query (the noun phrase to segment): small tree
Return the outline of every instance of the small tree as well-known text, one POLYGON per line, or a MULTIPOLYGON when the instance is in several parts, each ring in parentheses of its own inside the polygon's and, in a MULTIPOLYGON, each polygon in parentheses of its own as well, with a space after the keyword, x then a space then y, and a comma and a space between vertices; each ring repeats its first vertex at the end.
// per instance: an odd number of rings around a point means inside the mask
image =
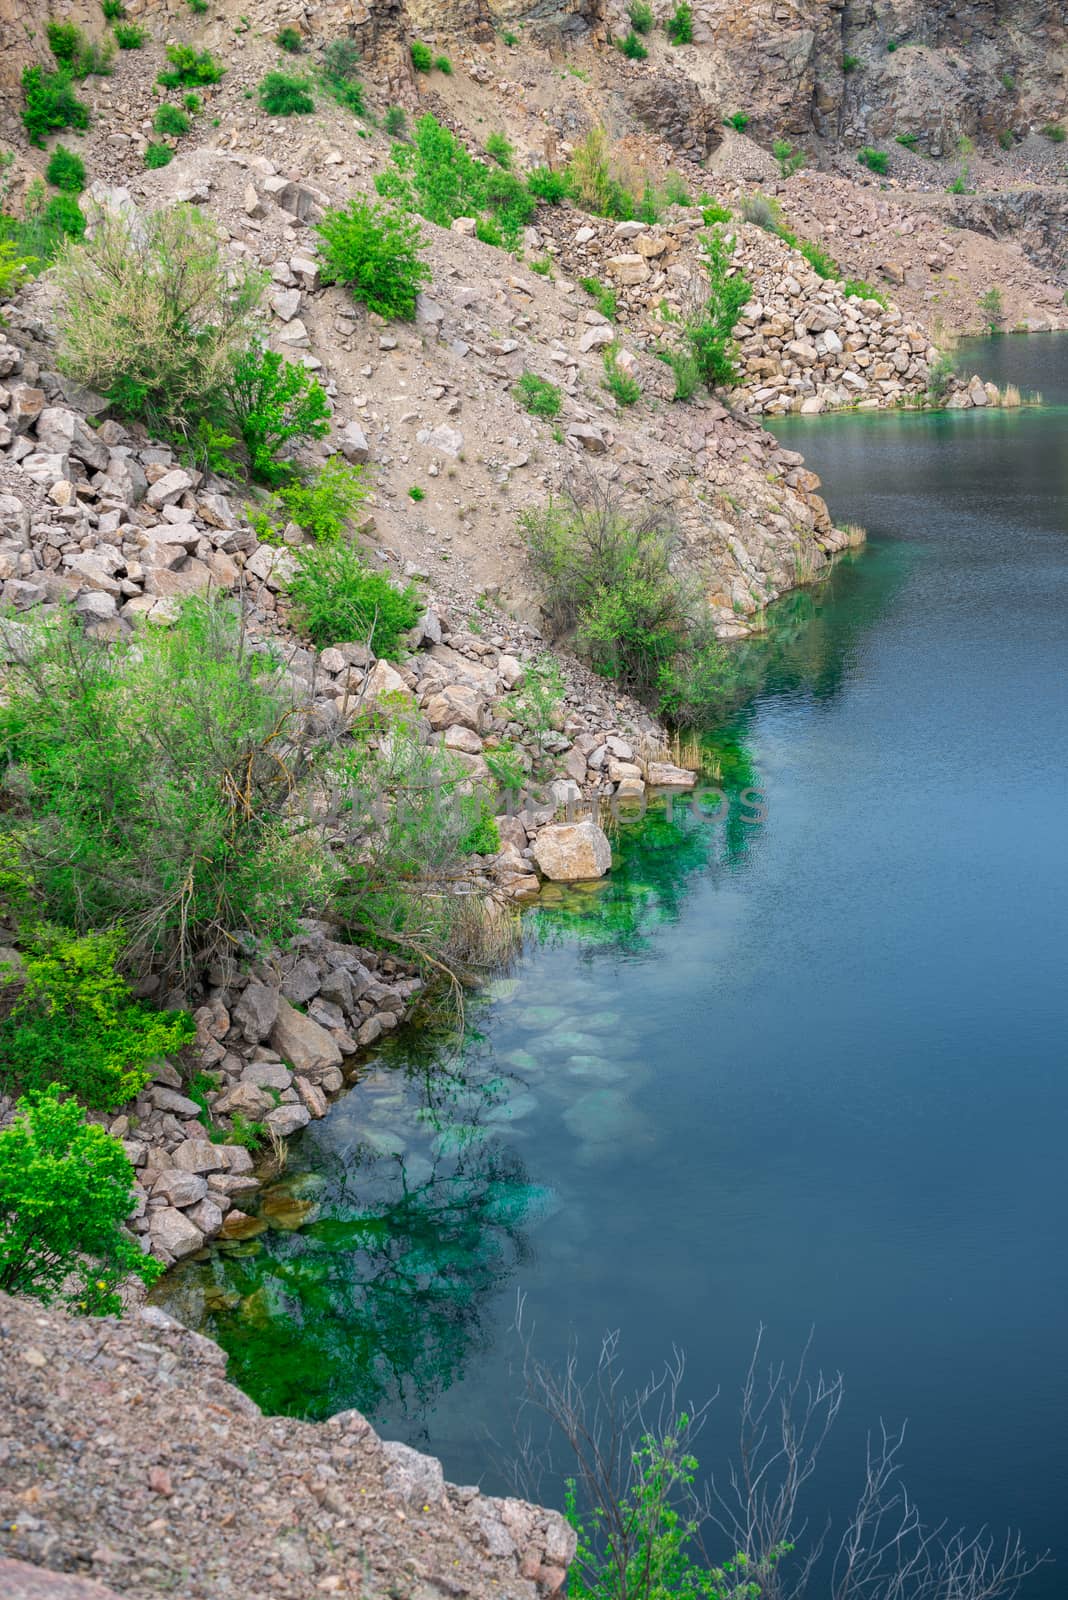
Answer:
POLYGON ((676 46, 692 42, 693 38, 693 18, 692 7, 683 0, 665 22, 665 29, 672 44, 676 46))
POLYGON ((330 409, 324 388, 306 367, 286 361, 281 355, 256 345, 238 355, 226 385, 226 410, 245 445, 252 477, 272 485, 290 475, 293 468, 275 458, 284 445, 325 437, 330 425, 330 409))
POLYGON ((425 242, 421 230, 411 218, 380 204, 353 198, 346 207, 327 210, 317 229, 322 243, 323 281, 346 284, 355 299, 363 301, 370 310, 388 318, 412 319, 420 286, 431 279, 431 270, 420 254, 425 242))
POLYGON ((124 413, 167 425, 181 424, 210 406, 229 378, 235 351, 247 345, 253 327, 252 314, 262 293, 263 277, 224 258, 211 225, 190 205, 179 205, 150 213, 134 228, 126 218, 107 212, 86 245, 66 248, 55 272, 63 296, 59 327, 60 367, 74 379, 106 395, 124 413))
POLYGON ((751 297, 751 284, 740 271, 732 271, 733 250, 718 226, 704 235, 707 292, 701 292, 684 320, 683 333, 689 352, 695 360, 702 379, 708 387, 732 383, 736 380, 734 329, 742 310, 751 297))
POLYGON ((57 1086, 18 1101, 16 1121, 0 1133, 0 1290, 50 1304, 58 1299, 74 1312, 98 1315, 116 1314, 123 1308, 119 1291, 125 1279, 133 1275, 150 1285, 163 1271, 162 1264, 144 1254, 122 1227, 133 1208, 133 1170, 120 1142, 98 1126, 87 1123, 77 1102, 62 1099, 63 1089, 57 1086))
POLYGON ((1005 320, 1006 315, 1001 289, 995 286, 983 293, 979 298, 979 306, 987 321, 988 329, 991 334, 997 333, 1005 320))

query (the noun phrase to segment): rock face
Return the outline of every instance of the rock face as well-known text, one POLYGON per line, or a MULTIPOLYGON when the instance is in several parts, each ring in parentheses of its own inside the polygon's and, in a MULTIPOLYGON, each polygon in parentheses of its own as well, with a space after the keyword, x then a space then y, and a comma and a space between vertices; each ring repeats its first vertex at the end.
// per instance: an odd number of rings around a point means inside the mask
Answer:
POLYGON ((446 1484, 439 1463, 402 1445, 383 1444, 358 1412, 346 1411, 320 1425, 267 1416, 225 1379, 226 1356, 212 1341, 180 1327, 153 1306, 120 1321, 79 1319, 0 1295, 0 1591, 5 1600, 112 1600, 114 1586, 143 1600, 261 1600, 310 1600, 311 1595, 387 1595, 404 1572, 404 1593, 415 1597, 464 1594, 470 1600, 543 1600, 561 1590, 575 1547, 574 1535, 559 1514, 516 1500, 496 1499, 446 1484))
POLYGON ((534 858, 543 874, 552 881, 569 882, 592 880, 602 877, 611 867, 611 846, 603 830, 592 820, 579 822, 555 824, 543 829, 537 837, 533 850, 534 858))

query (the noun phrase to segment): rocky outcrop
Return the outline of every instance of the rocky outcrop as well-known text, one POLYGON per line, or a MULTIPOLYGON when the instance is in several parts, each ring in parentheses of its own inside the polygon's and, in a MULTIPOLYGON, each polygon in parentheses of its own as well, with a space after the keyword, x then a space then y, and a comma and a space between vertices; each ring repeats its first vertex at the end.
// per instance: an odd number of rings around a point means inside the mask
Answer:
POLYGON ((310 1595, 385 1597, 400 1592, 415 1600, 462 1594, 472 1600, 540 1600, 561 1591, 575 1548, 574 1534, 557 1512, 447 1484, 439 1463, 403 1445, 381 1441, 360 1414, 349 1410, 320 1425, 265 1416, 225 1378, 226 1356, 217 1346, 150 1307, 120 1322, 78 1319, 0 1295, 0 1592, 9 1600, 107 1600, 112 1593, 146 1600, 241 1600, 270 1595, 282 1600, 307 1600, 310 1595))
POLYGON ((626 97, 629 109, 644 126, 664 139, 673 151, 700 165, 718 148, 723 139, 722 110, 702 95, 700 87, 692 80, 677 74, 656 73, 644 77, 629 89, 626 97))

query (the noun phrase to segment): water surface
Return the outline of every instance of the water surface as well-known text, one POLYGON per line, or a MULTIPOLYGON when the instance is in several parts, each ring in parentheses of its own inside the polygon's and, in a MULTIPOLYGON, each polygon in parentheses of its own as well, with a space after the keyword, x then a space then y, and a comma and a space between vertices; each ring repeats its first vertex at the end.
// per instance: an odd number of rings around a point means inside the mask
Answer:
MULTIPOLYGON (((731 1401, 759 1323, 775 1353, 796 1354, 813 1327, 817 1359, 847 1374, 847 1405, 809 1499, 817 1520, 849 1503, 869 1426, 909 1418, 908 1483, 929 1518, 1020 1527, 1027 1543, 1059 1558, 1027 1583, 1026 1600, 1055 1600, 1068 1588, 1068 1305, 1065 993, 1068 780, 1068 410, 845 417, 784 424, 779 432, 822 474, 835 517, 868 526, 870 547, 843 561, 823 588, 787 598, 744 660, 750 698, 712 743, 730 813, 717 822, 680 810, 621 835, 611 884, 560 895, 530 917, 523 959, 473 1007, 467 1045, 410 1036, 395 1042, 344 1100, 294 1144, 294 1169, 271 1200, 268 1231, 171 1275, 168 1303, 222 1340, 237 1378, 265 1407, 321 1416, 348 1404, 368 1410, 382 1431, 435 1451, 453 1479, 510 1488, 487 1439, 507 1445, 517 1389, 513 1309, 521 1291, 539 1354, 559 1355, 574 1336, 591 1359, 604 1329, 619 1327, 635 1381, 681 1344, 695 1396, 723 1385, 705 1455, 717 1460, 730 1435, 731 1401), (740 804, 747 785, 763 792, 766 820, 740 804)), ((1068 341, 1011 341, 1012 367, 995 373, 1068 402, 1068 341)), ((973 346, 968 365, 995 370, 973 346)))

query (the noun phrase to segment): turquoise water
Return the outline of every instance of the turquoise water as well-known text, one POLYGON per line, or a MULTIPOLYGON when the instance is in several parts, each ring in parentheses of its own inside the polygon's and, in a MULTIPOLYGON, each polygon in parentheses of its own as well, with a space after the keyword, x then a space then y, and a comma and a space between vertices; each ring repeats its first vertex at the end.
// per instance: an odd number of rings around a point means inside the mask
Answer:
MULTIPOLYGON (((611 882, 554 898, 528 918, 526 947, 514 970, 471 1004, 464 1047, 446 1034, 396 1039, 322 1122, 293 1143, 292 1169, 267 1202, 262 1233, 171 1274, 166 1303, 227 1346, 233 1374, 265 1408, 319 1416, 355 1404, 383 1431, 439 1453, 451 1478, 502 1489, 519 1389, 516 1295, 540 1356, 561 1356, 574 1336, 591 1362, 603 1331, 618 1327, 635 1382, 680 1344, 695 1397, 722 1386, 704 1456, 714 1463, 728 1444, 734 1394, 759 1323, 772 1353, 793 1356, 813 1331, 814 1356, 846 1374, 847 1402, 808 1501, 817 1522, 850 1502, 869 1427, 908 1419, 907 1482, 929 1519, 1020 1526, 1027 1543, 1059 1557, 1025 1585, 1027 1600, 1064 1595, 1068 1553, 1065 1341, 1068 1330, 1065 989, 1068 780, 1068 410, 821 419, 780 429, 822 475, 835 516, 867 525, 870 547, 840 563, 828 583, 775 607, 768 635, 745 649, 746 702, 709 747, 728 805, 716 821, 681 806, 620 834, 611 882), (766 817, 741 803, 747 787, 761 791, 766 817)), ((1068 343, 1014 341, 1017 381, 1068 402, 1068 343)))

